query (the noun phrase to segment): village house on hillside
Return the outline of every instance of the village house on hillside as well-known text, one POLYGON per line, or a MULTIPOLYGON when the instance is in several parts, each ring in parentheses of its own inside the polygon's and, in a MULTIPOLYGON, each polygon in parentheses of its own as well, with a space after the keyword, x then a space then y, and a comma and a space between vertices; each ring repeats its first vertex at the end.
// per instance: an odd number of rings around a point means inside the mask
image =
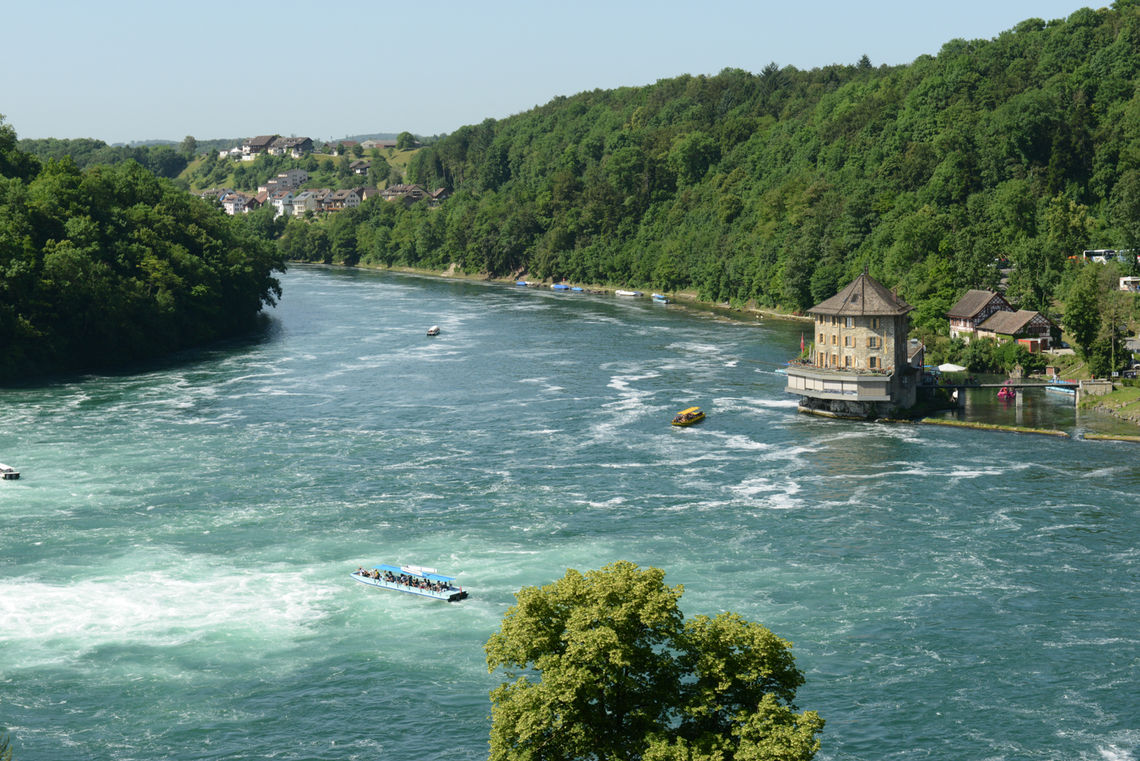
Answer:
POLYGON ((325 210, 334 211, 346 208, 354 208, 360 205, 361 201, 360 194, 358 189, 341 189, 333 192, 326 201, 324 207, 325 210))
POLYGON ((299 169, 290 169, 268 180, 258 188, 259 192, 264 192, 271 193, 277 190, 291 190, 296 189, 309 180, 309 174, 305 170, 299 169))
POLYGON ((268 201, 275 209, 274 218, 293 214, 293 207, 294 193, 290 189, 272 191, 269 195, 268 201))
POLYGON ((407 203, 415 202, 422 200, 428 196, 427 190, 419 185, 397 184, 388 187, 381 191, 381 197, 388 201, 403 200, 407 203))
POLYGON ((242 143, 242 159, 245 161, 251 161, 255 159, 257 155, 268 152, 269 146, 280 136, 275 135, 263 135, 248 139, 242 143))
POLYGON ((788 364, 786 392, 800 396, 799 411, 838 417, 874 418, 914 406, 924 361, 924 348, 918 341, 908 341, 910 305, 865 272, 836 294, 807 311, 814 321, 814 339, 809 358, 788 364))
MULTIPOLYGON (((240 147, 240 156, 243 161, 254 161, 258 155, 265 154, 280 156, 290 156, 294 158, 301 158, 313 152, 313 141, 307 137, 283 137, 276 134, 258 136, 245 140, 240 147)), ((221 158, 235 157, 236 148, 218 153, 221 158)))
POLYGON ((307 137, 279 137, 270 144, 267 152, 271 155, 285 156, 286 155, 296 158, 301 158, 313 152, 313 141, 307 137))
POLYGON ((1015 310, 999 292, 983 290, 970 290, 946 313, 950 323, 950 338, 958 338, 967 343, 974 338, 990 338, 998 340, 1016 340, 1032 352, 1050 349, 1056 326, 1053 322, 1039 312, 1027 310, 1015 310))
POLYGON ((1003 311, 1013 311, 1012 307, 999 292, 981 290, 970 290, 946 313, 950 323, 950 337, 967 341, 976 333, 978 326, 996 312, 1003 311))
POLYGON ((1016 341, 1033 353, 1050 350, 1052 343, 1052 332, 1056 327, 1051 321, 1039 312, 1027 310, 1019 310, 1015 312, 997 312, 978 327, 976 334, 978 338, 991 338, 1001 342, 1016 341))
POLYGON ((262 202, 258 198, 235 192, 225 195, 221 201, 223 208, 227 214, 231 215, 244 214, 259 208, 262 202))

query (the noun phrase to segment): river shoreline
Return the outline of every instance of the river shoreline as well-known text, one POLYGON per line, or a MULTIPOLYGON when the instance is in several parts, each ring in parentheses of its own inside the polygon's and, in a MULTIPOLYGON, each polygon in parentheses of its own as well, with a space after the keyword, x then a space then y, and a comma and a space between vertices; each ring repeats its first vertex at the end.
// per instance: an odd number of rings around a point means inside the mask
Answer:
MULTIPOLYGON (((751 323, 757 320, 771 319, 805 323, 814 322, 810 317, 750 306, 738 307, 701 301, 694 291, 680 291, 669 294, 671 305, 728 320, 751 323)), ((403 274, 443 279, 477 281, 499 283, 506 285, 517 282, 526 273, 520 273, 514 278, 491 277, 481 273, 470 274, 460 271, 453 265, 444 270, 431 270, 411 267, 362 264, 351 265, 304 262, 289 262, 298 265, 394 272, 403 274)), ((954 425, 982 430, 1004 430, 1008 432, 1071 437, 1066 433, 1054 430, 1032 429, 962 421, 943 421, 925 418, 915 422, 940 425, 954 425)), ((1140 428, 1140 416, 1124 414, 1113 406, 1098 403, 1090 406, 1096 411, 1140 428)), ((1140 436, 1101 434, 1086 434, 1083 438, 1098 440, 1140 441, 1140 436)), ((582 287, 595 294, 615 295, 616 287, 583 283, 582 287)), ((551 284, 544 281, 534 287, 550 289, 551 284)))
MULTIPOLYGON (((701 301, 694 291, 678 291, 669 294, 670 304, 695 311, 712 314, 737 321, 750 322, 749 318, 762 319, 775 319, 807 323, 814 322, 810 317, 755 307, 734 307, 726 303, 720 304, 701 301)), ((432 270, 400 266, 389 266, 365 264, 348 265, 305 262, 289 262, 298 265, 382 271, 436 278, 500 283, 507 285, 517 282, 525 273, 515 278, 490 277, 481 273, 471 274, 463 273, 453 266, 443 270, 432 270)), ((615 295, 617 287, 595 284, 579 284, 593 294, 615 295)), ((549 289, 552 284, 544 281, 540 282, 533 287, 549 289)))

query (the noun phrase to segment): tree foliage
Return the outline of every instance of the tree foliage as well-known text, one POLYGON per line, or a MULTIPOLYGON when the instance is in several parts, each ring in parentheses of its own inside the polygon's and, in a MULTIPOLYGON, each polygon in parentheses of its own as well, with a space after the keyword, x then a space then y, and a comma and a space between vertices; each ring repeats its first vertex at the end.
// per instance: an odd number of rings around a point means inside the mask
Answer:
POLYGON ((486 646, 488 670, 503 669, 507 680, 492 692, 491 760, 534 759, 573 761, 580 759, 709 760, 811 759, 818 748, 823 722, 814 712, 797 713, 793 701, 804 675, 796 668, 789 644, 761 626, 731 613, 685 620, 677 604, 683 588, 666 586, 660 568, 641 569, 629 562, 618 562, 585 574, 570 569, 563 578, 547 586, 523 588, 486 646))
POLYGON ((1130 358, 1123 345, 1126 324, 1134 314, 1138 299, 1136 294, 1118 291, 1119 276, 1125 271, 1116 263, 1111 262, 1104 265, 1082 267, 1076 272, 1068 289, 1064 317, 1067 334, 1094 376, 1103 377, 1125 368, 1130 358))
MULTIPOLYGON (((0 175, 0 335, 5 336, 5 350, 0 356, 0 380, 48 371, 110 366, 197 345, 249 329, 264 304, 272 304, 281 291, 272 271, 284 269, 279 252, 249 225, 221 213, 220 209, 179 190, 133 161, 81 170, 68 158, 49 161, 33 173, 0 175)), ((4 144, 5 125, 0 124, 0 158, 5 169, 21 163, 4 144)))
POLYGON ((416 140, 413 134, 404 130, 398 134, 396 141, 396 148, 399 150, 410 150, 416 146, 416 140))
POLYGON ((197 148, 197 141, 188 135, 178 146, 162 143, 132 146, 120 145, 112 146, 103 141, 89 138, 69 139, 50 138, 19 141, 19 149, 42 160, 70 158, 80 169, 101 164, 111 165, 130 161, 135 161, 156 175, 172 179, 178 176, 187 166, 197 148))

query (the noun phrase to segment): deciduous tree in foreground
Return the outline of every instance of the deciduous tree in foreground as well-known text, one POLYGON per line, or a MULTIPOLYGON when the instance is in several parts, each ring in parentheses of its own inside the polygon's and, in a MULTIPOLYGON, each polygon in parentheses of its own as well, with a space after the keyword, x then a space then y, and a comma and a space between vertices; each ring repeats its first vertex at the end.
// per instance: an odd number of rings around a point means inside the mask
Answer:
POLYGON ((683 587, 664 585, 664 571, 623 561, 584 574, 570 569, 563 578, 545 587, 524 587, 485 647, 489 671, 503 670, 507 680, 492 692, 491 761, 619 761, 806 761, 815 755, 824 721, 812 710, 797 714, 793 699, 804 675, 795 666, 790 643, 732 612, 686 620, 677 606, 683 587))

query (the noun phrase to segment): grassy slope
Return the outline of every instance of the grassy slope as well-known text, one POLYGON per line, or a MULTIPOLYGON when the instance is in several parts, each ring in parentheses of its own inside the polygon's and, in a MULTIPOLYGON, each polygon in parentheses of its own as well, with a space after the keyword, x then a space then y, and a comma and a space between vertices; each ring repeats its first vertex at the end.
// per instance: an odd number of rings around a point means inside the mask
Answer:
MULTIPOLYGON (((405 150, 389 149, 381 151, 381 155, 388 163, 406 177, 409 163, 414 156, 421 148, 405 150)), ((208 188, 195 182, 200 168, 206 159, 202 155, 193 160, 179 175, 178 179, 186 182, 192 191, 206 190, 208 188)), ((226 187, 233 187, 233 174, 229 174, 224 182, 211 184, 211 186, 226 187)), ((323 167, 336 160, 334 157, 318 155, 316 157, 323 167)), ((305 187, 318 187, 316 182, 306 183, 305 187)), ((367 161, 370 157, 368 151, 361 158, 367 161)), ((239 166, 239 162, 234 162, 233 167, 239 166)))

